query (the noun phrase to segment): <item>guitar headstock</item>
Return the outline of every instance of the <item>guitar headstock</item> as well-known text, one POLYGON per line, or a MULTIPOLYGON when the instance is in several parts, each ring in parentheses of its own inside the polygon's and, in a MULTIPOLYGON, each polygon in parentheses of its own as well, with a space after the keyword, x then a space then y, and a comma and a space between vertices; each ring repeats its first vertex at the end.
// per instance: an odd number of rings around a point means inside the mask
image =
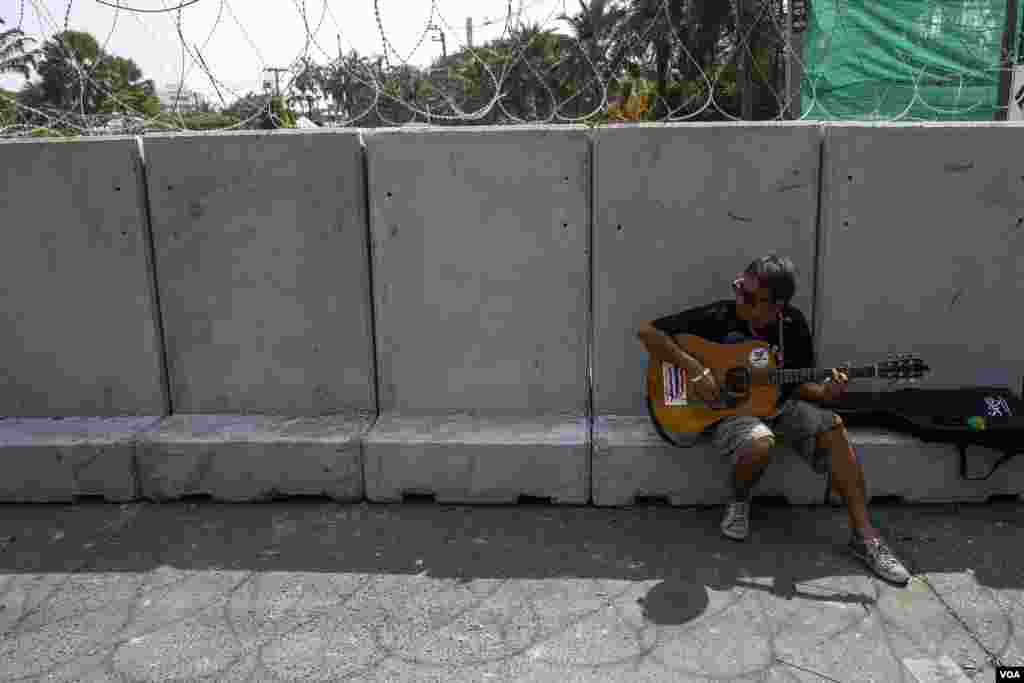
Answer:
POLYGON ((915 354, 895 354, 885 361, 876 364, 877 378, 899 382, 914 382, 926 376, 931 372, 931 368, 925 363, 921 357, 915 354))

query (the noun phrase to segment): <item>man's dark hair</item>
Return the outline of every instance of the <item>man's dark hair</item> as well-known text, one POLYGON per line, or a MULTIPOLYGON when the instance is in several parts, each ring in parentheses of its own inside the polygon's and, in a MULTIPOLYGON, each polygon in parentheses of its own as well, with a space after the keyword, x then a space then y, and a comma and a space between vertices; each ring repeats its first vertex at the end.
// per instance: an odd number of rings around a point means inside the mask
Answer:
POLYGON ((796 269, 794 264, 790 259, 773 254, 755 259, 747 268, 745 272, 757 276, 762 286, 769 289, 774 303, 785 305, 789 304, 796 291, 796 269))

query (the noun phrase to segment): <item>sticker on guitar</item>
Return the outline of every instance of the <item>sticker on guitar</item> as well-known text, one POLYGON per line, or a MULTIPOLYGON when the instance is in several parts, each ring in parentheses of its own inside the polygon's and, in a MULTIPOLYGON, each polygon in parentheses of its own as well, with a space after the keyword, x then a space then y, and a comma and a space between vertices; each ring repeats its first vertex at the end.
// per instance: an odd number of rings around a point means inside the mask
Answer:
POLYGON ((676 366, 669 363, 662 363, 664 395, 664 405, 669 406, 684 406, 688 405, 687 394, 687 375, 686 371, 681 369, 676 366))
POLYGON ((770 356, 770 350, 767 348, 760 347, 762 348, 757 348, 752 351, 749 358, 751 368, 766 368, 769 366, 770 356))

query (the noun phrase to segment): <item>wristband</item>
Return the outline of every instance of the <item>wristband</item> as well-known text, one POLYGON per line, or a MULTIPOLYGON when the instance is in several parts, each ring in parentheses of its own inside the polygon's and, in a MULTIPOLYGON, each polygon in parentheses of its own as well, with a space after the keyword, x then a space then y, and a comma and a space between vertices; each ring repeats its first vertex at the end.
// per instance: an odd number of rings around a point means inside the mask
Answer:
POLYGON ((710 368, 705 368, 701 374, 696 377, 689 380, 690 383, 695 383, 701 380, 705 377, 711 374, 710 368))
POLYGON ((825 386, 831 384, 835 386, 835 390, 839 398, 841 398, 845 395, 847 388, 845 384, 835 383, 831 378, 827 378, 824 383, 825 386))

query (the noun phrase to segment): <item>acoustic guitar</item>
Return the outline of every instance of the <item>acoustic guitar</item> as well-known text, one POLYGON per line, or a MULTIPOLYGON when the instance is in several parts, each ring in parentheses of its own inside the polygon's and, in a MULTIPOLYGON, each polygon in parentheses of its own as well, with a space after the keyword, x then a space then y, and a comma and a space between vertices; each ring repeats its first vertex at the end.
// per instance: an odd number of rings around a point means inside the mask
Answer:
MULTIPOLYGON (((692 446, 701 432, 726 417, 736 415, 768 417, 776 411, 780 385, 822 381, 832 375, 832 368, 778 369, 776 355, 765 342, 756 340, 735 344, 718 344, 693 335, 677 335, 675 339, 686 353, 696 358, 709 370, 720 387, 720 399, 713 403, 702 402, 696 395, 687 372, 673 365, 651 358, 647 372, 647 403, 650 416, 658 433, 671 444, 685 447, 692 446), (665 430, 673 432, 682 438, 671 438, 665 430)), ((847 373, 849 379, 879 378, 897 382, 913 382, 925 376, 931 370, 919 357, 911 354, 900 354, 873 365, 838 368, 847 373)))

